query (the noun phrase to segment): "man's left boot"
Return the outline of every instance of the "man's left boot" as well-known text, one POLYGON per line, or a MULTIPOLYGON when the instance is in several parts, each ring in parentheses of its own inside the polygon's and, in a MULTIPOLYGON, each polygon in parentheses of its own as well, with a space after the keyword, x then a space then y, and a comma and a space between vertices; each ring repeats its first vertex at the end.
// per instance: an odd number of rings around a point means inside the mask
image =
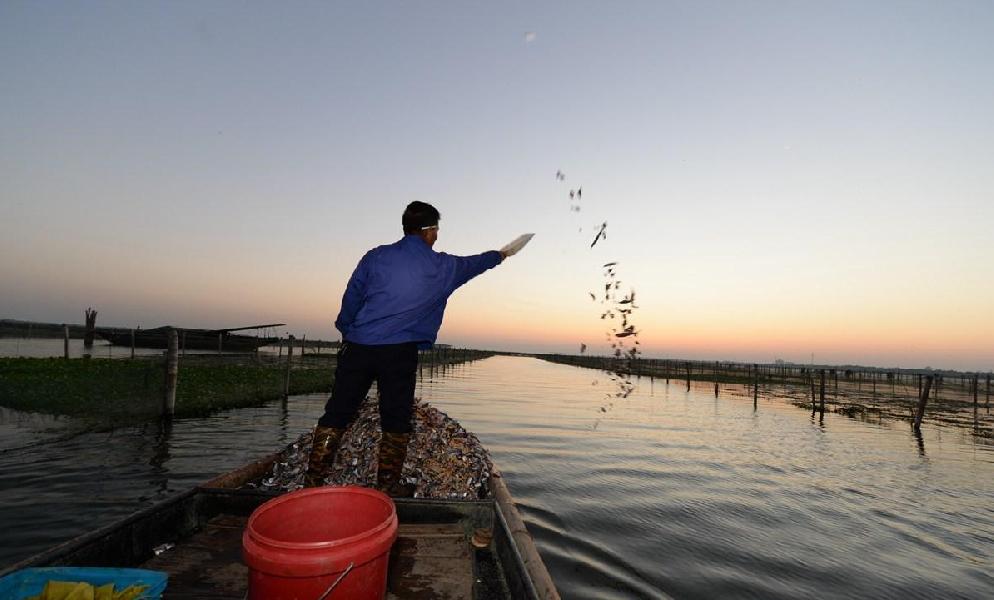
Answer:
POLYGON ((403 483, 401 477, 410 438, 410 433, 395 433, 383 432, 379 450, 379 460, 377 476, 377 488, 389 496, 397 498, 408 498, 413 497, 415 486, 403 483))

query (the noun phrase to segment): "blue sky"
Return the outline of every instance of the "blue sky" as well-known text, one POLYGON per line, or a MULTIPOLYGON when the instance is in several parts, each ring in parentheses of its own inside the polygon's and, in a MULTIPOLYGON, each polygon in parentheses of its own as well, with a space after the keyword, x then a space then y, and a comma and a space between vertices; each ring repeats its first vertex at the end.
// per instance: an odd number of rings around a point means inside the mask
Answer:
POLYGON ((495 248, 526 230, 538 234, 528 250, 459 291, 451 303, 440 340, 461 344, 529 350, 573 350, 583 341, 597 350, 605 332, 587 293, 601 283, 600 264, 617 260, 624 284, 639 291, 642 340, 650 354, 738 360, 807 359, 812 352, 826 361, 992 369, 992 352, 994 135, 994 5, 984 2, 804 3, 800 2, 484 3, 60 3, 6 2, 0 5, 0 266, 0 317, 77 322, 86 306, 98 306, 103 324, 217 326, 283 321, 298 335, 335 339, 332 323, 349 273, 367 248, 399 238, 399 212, 413 199, 434 203, 444 215, 438 249, 462 255, 495 248), (581 213, 569 212, 568 189, 583 185, 581 213), (594 225, 608 221, 608 239, 590 250, 594 225))

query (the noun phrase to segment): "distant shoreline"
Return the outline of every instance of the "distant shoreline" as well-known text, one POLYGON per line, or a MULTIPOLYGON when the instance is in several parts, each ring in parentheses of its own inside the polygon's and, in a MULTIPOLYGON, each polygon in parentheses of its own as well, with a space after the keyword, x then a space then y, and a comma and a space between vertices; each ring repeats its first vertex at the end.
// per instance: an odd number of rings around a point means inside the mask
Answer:
MULTIPOLYGON (((822 369, 840 371, 870 371, 908 375, 926 375, 961 376, 994 373, 994 371, 983 371, 948 369, 891 367, 871 366, 856 364, 813 364, 789 362, 769 363, 756 363, 735 361, 690 359, 675 357, 657 357, 643 356, 637 360, 665 360, 702 366, 708 368, 717 362, 726 365, 739 365, 745 367, 755 364, 765 367, 773 367, 800 368, 817 370, 822 369)), ((9 319, 0 319, 0 338, 63 338, 63 326, 68 325, 70 339, 83 339, 85 332, 85 326, 81 324, 65 324, 9 319)), ((516 352, 487 350, 500 355, 527 356, 538 358, 551 357, 570 357, 582 362, 591 358, 608 358, 595 355, 590 355, 532 352, 516 352)), ((298 339, 294 342, 297 347, 302 343, 308 347, 320 347, 337 346, 337 341, 298 339)), ((133 328, 121 327, 98 327, 97 331, 105 331, 117 333, 128 333, 133 328)), ((435 347, 448 348, 452 345, 437 343, 435 347)))

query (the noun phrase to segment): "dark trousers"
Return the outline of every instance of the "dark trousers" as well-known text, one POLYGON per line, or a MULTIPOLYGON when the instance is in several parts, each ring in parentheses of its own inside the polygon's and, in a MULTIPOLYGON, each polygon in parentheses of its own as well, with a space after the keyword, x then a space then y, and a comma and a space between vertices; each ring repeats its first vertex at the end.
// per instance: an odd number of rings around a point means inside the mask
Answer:
POLYGON ((326 405, 324 414, 318 421, 319 426, 345 428, 349 425, 369 391, 373 380, 377 382, 380 397, 379 404, 382 431, 393 433, 410 433, 415 390, 418 359, 418 351, 416 342, 399 344, 379 345, 364 345, 344 341, 339 351, 332 393, 326 405))

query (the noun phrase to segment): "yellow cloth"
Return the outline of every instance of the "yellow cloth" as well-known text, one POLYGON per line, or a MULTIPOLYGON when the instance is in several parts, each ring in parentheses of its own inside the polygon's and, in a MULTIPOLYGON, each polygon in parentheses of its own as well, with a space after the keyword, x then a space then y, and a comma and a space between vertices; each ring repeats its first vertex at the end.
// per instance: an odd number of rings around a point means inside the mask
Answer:
POLYGON ((115 593, 113 582, 97 587, 85 582, 67 582, 54 580, 47 582, 41 594, 27 599, 28 600, 138 600, 144 591, 148 589, 148 585, 131 585, 115 593))

